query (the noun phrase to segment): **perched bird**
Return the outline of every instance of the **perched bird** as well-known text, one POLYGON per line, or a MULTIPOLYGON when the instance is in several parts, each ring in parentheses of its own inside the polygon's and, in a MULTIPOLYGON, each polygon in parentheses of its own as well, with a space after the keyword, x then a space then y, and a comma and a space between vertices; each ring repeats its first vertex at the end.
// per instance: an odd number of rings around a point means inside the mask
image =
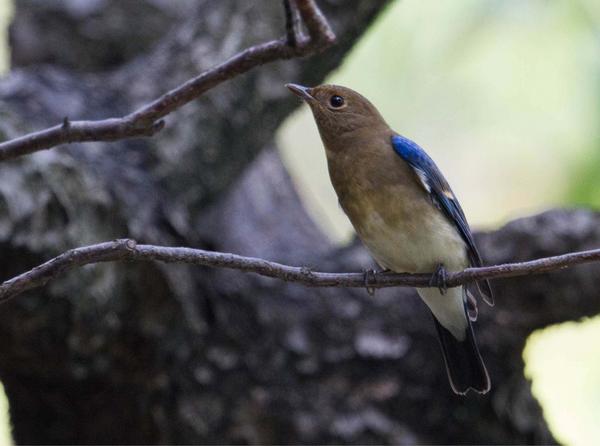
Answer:
POLYGON ((463 287, 445 288, 445 271, 459 271, 469 266, 481 266, 482 262, 463 211, 457 199, 437 166, 419 145, 392 130, 372 103, 358 93, 348 88, 334 85, 323 85, 312 88, 287 83, 288 88, 310 106, 325 149, 331 181, 341 205, 363 243, 381 267, 396 272, 425 273, 432 272, 432 283, 440 288, 418 288, 418 293, 433 314, 451 386, 455 393, 464 394, 470 389, 482 394, 490 390, 490 379, 475 342, 471 321, 476 319, 477 309, 475 297, 480 297, 493 306, 492 292, 488 282, 484 281, 463 287))

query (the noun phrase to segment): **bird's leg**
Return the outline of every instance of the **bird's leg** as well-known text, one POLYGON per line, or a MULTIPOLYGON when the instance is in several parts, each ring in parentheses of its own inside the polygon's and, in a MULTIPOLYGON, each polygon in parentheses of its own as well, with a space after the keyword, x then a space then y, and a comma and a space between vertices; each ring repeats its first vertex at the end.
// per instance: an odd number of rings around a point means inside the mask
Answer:
POLYGON ((432 286, 436 286, 439 290, 442 295, 446 294, 447 288, 447 283, 446 285, 447 276, 447 272, 443 264, 440 263, 437 267, 430 280, 429 283, 432 286))
POLYGON ((365 288, 367 292, 372 297, 375 293, 375 288, 371 286, 371 284, 376 282, 376 276, 377 272, 373 269, 365 269, 363 270, 364 278, 364 282, 365 288))
POLYGON ((391 270, 384 268, 383 270, 377 271, 373 269, 363 269, 365 287, 369 295, 374 296, 376 289, 370 285, 377 282, 377 275, 391 272, 391 270))

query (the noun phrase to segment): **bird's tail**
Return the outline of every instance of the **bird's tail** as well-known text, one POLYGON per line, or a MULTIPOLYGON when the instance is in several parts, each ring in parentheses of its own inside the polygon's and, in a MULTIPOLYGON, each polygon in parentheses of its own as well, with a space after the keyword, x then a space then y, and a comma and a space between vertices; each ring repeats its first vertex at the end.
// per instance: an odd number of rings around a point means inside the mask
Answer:
POLYGON ((463 395, 470 389, 478 393, 485 394, 490 390, 490 381, 489 376, 476 344, 473 331, 470 320, 467 318, 466 336, 463 341, 458 340, 452 333, 442 326, 434 316, 434 320, 439 337, 446 367, 452 389, 455 393, 463 395))

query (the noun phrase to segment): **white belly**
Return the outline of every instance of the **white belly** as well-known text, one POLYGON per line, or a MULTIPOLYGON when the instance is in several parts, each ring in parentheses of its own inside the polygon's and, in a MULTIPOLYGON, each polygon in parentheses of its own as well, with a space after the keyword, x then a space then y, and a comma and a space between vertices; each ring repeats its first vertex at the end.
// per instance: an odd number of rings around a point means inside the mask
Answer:
POLYGON ((463 269, 468 265, 465 244, 455 228, 440 214, 429 214, 429 218, 420 218, 416 216, 409 219, 396 221, 393 227, 387 224, 375 210, 369 214, 366 224, 363 223, 359 236, 376 261, 382 266, 396 272, 426 273, 435 271, 439 264, 443 264, 448 271, 458 271, 463 269))
MULTIPOLYGON (((433 273, 439 264, 443 264, 448 271, 458 271, 464 269, 468 264, 464 242, 454 227, 440 214, 435 214, 427 220, 416 217, 406 221, 399 221, 393 228, 386 224, 377 212, 371 212, 368 218, 368 223, 362 226, 360 237, 377 262, 382 266, 396 272, 433 273)), ((462 287, 448 289, 444 296, 436 288, 418 289, 419 294, 441 324, 460 340, 464 339, 468 322, 465 314, 462 287)))

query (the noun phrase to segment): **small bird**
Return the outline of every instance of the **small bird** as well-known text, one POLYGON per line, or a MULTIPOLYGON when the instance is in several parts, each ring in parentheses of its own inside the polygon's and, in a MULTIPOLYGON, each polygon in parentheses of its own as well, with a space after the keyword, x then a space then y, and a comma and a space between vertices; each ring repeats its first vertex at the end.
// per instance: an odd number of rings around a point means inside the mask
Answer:
POLYGON ((432 312, 440 342, 451 387, 456 394, 464 395, 471 389, 484 395, 490 388, 490 379, 476 344, 471 323, 477 316, 476 297, 482 297, 488 304, 493 305, 492 291, 487 281, 445 289, 446 271, 459 271, 469 266, 480 267, 482 262, 462 208, 447 182, 434 162, 418 144, 393 131, 372 103, 360 94, 348 88, 335 85, 322 85, 311 88, 295 84, 286 84, 287 88, 302 99, 310 106, 325 149, 330 178, 341 205, 363 243, 380 266, 393 272, 433 273, 431 284, 438 287, 416 289, 419 295, 432 312))

